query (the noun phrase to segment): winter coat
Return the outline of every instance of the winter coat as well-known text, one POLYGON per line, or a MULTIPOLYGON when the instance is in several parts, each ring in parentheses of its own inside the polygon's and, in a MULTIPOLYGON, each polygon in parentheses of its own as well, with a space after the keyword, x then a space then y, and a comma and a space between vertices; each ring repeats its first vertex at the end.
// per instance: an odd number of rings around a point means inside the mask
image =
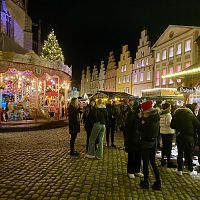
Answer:
POLYGON ((83 121, 85 128, 87 132, 91 132, 92 129, 94 124, 95 123, 94 118, 95 107, 91 107, 90 105, 88 106, 87 106, 83 114, 83 121))
POLYGON ((147 113, 146 112, 143 118, 141 118, 139 126, 139 130, 141 131, 141 141, 153 141, 157 138, 159 131, 159 125, 160 117, 157 109, 153 108, 155 109, 151 111, 147 113))
POLYGON ((192 112, 189 108, 187 108, 183 107, 185 108, 180 108, 176 109, 170 125, 172 127, 170 128, 176 129, 176 132, 179 137, 189 136, 192 137, 194 136, 194 131, 197 127, 199 130, 200 126, 200 122, 199 121, 192 112))
POLYGON ((106 125, 108 122, 108 114, 106 108, 106 106, 102 104, 98 105, 96 105, 95 108, 94 112, 92 118, 93 116, 94 122, 95 123, 100 122, 98 123, 106 125))
POLYGON ((121 120, 121 126, 122 128, 125 127, 125 124, 128 113, 130 110, 130 109, 129 105, 122 105, 121 108, 121 112, 120 116, 121 120))
POLYGON ((111 122, 115 121, 117 114, 117 113, 116 109, 114 105, 107 104, 106 107, 108 114, 108 115, 109 122, 113 121, 111 122))
POLYGON ((137 112, 134 110, 130 110, 127 116, 125 124, 126 133, 125 136, 125 151, 128 152, 133 152, 138 150, 138 148, 140 140, 140 131, 139 133, 138 128, 139 120, 137 112))
POLYGON ((170 125, 172 118, 172 116, 169 110, 167 109, 165 110, 161 110, 160 115, 160 133, 163 134, 174 134, 175 132, 175 130, 173 129, 171 129, 170 125))
POLYGON ((80 132, 80 109, 75 107, 72 105, 71 104, 68 108, 69 125, 69 134, 75 134, 79 132, 80 132))

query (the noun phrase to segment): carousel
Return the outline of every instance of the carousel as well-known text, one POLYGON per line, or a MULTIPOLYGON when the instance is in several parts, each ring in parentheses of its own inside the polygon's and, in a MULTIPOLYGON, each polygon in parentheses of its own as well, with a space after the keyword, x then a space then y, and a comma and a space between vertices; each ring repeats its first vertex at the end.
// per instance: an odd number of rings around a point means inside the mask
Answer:
POLYGON ((0 96, 1 116, 1 120, 13 120, 36 119, 39 117, 50 118, 49 113, 52 112, 57 113, 57 117, 59 117, 63 107, 67 104, 68 94, 72 72, 71 68, 59 61, 52 61, 46 60, 40 57, 32 51, 28 52, 13 42, 10 48, 16 52, 13 52, 8 50, 0 49, 0 96))

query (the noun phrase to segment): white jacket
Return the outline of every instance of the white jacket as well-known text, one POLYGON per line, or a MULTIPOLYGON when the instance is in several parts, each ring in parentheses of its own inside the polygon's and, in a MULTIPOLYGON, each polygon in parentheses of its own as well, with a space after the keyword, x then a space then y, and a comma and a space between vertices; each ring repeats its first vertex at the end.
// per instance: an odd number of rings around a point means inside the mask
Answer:
POLYGON ((160 117, 160 133, 163 134, 174 134, 175 132, 175 130, 170 128, 170 124, 172 119, 171 113, 167 113, 165 114, 161 114, 160 117))

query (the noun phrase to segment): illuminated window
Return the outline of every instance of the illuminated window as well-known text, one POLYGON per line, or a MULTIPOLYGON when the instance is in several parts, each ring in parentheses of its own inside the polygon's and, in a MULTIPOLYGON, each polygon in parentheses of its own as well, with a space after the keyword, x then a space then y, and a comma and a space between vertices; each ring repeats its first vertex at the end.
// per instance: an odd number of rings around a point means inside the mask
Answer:
POLYGON ((122 72, 124 72, 124 66, 122 64, 121 71, 122 72))
POLYGON ((126 65, 124 65, 124 71, 128 70, 126 69, 126 65))
POLYGON ((186 41, 185 42, 185 52, 191 51, 191 39, 190 39, 186 41))
POLYGON ((142 83, 144 79, 144 75, 141 71, 140 76, 140 80, 142 83))
POLYGON ((176 55, 180 55, 182 52, 182 43, 178 43, 180 44, 177 44, 177 48, 176 55))
POLYGON ((172 58, 174 55, 174 47, 170 47, 169 50, 169 58, 172 58))
POLYGON ((142 59, 141 62, 141 66, 144 67, 145 66, 144 62, 144 59, 142 59))
POLYGON ((126 76, 123 76, 123 83, 126 83, 126 76))
POLYGON ((129 87, 126 88, 126 89, 127 94, 128 93, 130 92, 129 87))
POLYGON ((156 71, 156 86, 159 86, 160 84, 160 71, 158 71, 160 70, 156 71))
POLYGON ((137 63, 136 65, 138 69, 139 65, 139 64, 137 63))
POLYGON ((146 61, 146 65, 149 65, 149 59, 147 57, 146 61))
MULTIPOLYGON (((165 76, 166 74, 166 68, 162 70, 162 75, 165 76)), ((166 79, 163 78, 162 81, 162 85, 166 85, 166 79)))
MULTIPOLYGON (((176 68, 176 72, 180 72, 181 70, 181 65, 177 65, 176 68)), ((180 83, 181 81, 181 79, 177 79, 177 82, 180 83)))
POLYGON ((130 82, 130 75, 128 75, 127 78, 127 82, 130 82))
POLYGON ((156 62, 160 62, 160 53, 159 51, 156 55, 156 62))
POLYGON ((119 76, 118 81, 119 85, 121 82, 121 78, 119 76))
POLYGON ((187 68, 191 66, 191 63, 189 62, 185 64, 185 68, 187 68))
MULTIPOLYGON (((172 67, 171 66, 169 70, 170 74, 173 74, 174 72, 174 68, 172 67)), ((173 84, 174 82, 171 78, 169 81, 169 84, 173 84)))
POLYGON ((144 55, 144 51, 141 51, 141 56, 143 59, 144 55))
POLYGON ((147 80, 151 80, 151 71, 148 71, 147 74, 147 80))
POLYGON ((164 50, 162 52, 162 60, 166 60, 167 56, 167 52, 168 51, 164 50))
POLYGON ((134 88, 134 90, 133 95, 136 96, 137 96, 137 88, 134 88))
POLYGON ((137 74, 134 74, 133 79, 136 84, 137 81, 137 74))

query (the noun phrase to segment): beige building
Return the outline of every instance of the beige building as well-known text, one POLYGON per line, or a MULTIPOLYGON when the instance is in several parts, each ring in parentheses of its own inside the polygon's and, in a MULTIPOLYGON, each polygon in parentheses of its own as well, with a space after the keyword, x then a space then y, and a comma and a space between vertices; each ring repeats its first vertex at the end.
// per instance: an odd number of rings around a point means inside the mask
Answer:
POLYGON ((105 66, 104 61, 101 61, 100 69, 99 76, 99 91, 104 91, 105 90, 104 85, 105 87, 105 66))
POLYGON ((132 59, 130 55, 130 51, 128 51, 128 45, 126 45, 122 47, 122 52, 120 56, 120 60, 118 64, 117 74, 116 79, 116 92, 125 92, 129 94, 133 93, 132 92, 131 90, 132 88, 132 77, 131 79, 132 71, 132 59))
POLYGON ((147 30, 143 30, 141 33, 141 38, 139 39, 139 43, 136 54, 136 58, 134 60, 133 70, 132 77, 132 95, 137 96, 142 96, 142 90, 149 89, 153 87, 153 76, 154 72, 153 67, 153 57, 150 44, 149 37, 147 33, 147 30))
POLYGON ((86 72, 85 79, 84 92, 87 94, 91 94, 91 77, 90 66, 88 66, 86 72))
POLYGON ((85 81, 86 79, 85 74, 85 70, 82 70, 81 81, 81 85, 80 94, 81 98, 85 93, 85 81))
POLYGON ((99 78, 97 66, 95 65, 92 72, 91 81, 91 94, 93 94, 97 93, 97 92, 99 88, 99 78))
POLYGON ((190 67, 199 61, 199 51, 198 44, 195 42, 200 34, 200 27, 191 26, 169 25, 162 35, 160 37, 153 46, 152 48, 154 52, 155 67, 154 78, 154 88, 176 88, 177 86, 182 84, 182 80, 177 78, 175 79, 162 79, 162 76, 179 72, 190 67))
POLYGON ((105 74, 105 87, 104 85, 105 91, 116 92, 116 78, 117 68, 115 59, 114 54, 112 51, 109 54, 108 63, 107 68, 105 74))

